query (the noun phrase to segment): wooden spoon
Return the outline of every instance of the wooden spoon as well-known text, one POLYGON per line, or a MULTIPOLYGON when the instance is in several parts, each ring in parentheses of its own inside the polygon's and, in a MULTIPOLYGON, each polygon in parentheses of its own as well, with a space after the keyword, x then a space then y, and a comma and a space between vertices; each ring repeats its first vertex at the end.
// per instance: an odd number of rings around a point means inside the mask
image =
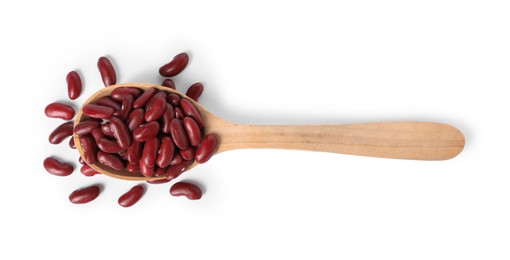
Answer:
MULTIPOLYGON (((447 124, 428 122, 389 122, 325 125, 253 125, 237 124, 225 121, 208 111, 198 103, 191 100, 203 117, 205 122, 205 134, 214 133, 219 137, 220 143, 216 153, 235 149, 256 148, 266 148, 317 151, 366 156, 388 158, 423 160, 444 160, 453 158, 462 151, 465 143, 463 134, 457 129, 447 124)), ((186 97, 184 94, 169 88, 157 85, 142 83, 126 83, 109 86, 93 94, 83 105, 91 103, 104 96, 110 95, 113 89, 120 87, 134 87, 145 90, 152 88, 186 97)), ((115 170, 98 163, 90 166, 103 174, 120 179, 131 180, 157 180, 165 177, 145 177, 140 174, 132 173, 126 170, 115 170)), ((88 117, 80 109, 76 115, 75 125, 88 117)), ((78 137, 74 136, 77 149, 82 157, 83 151, 78 137)), ((186 170, 196 167, 197 163, 193 162, 186 170)))

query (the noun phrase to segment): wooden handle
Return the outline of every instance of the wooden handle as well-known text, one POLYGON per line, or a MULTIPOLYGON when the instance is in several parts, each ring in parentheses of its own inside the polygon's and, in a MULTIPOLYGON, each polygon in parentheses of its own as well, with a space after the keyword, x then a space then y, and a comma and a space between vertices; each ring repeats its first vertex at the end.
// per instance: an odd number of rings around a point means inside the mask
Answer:
POLYGON ((252 148, 268 148, 305 150, 388 158, 423 160, 444 160, 452 158, 461 152, 464 146, 464 136, 459 130, 447 124, 422 122, 398 122, 328 125, 277 125, 271 126, 249 125, 243 125, 224 122, 219 128, 220 142, 218 152, 235 149, 252 148))

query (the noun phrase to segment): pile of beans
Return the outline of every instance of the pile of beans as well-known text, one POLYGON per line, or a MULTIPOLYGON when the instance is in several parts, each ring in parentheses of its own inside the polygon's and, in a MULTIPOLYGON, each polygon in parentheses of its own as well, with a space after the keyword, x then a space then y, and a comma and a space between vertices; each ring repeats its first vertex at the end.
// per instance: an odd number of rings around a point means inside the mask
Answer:
MULTIPOLYGON (((198 110, 190 100, 198 101, 205 87, 200 83, 195 83, 186 90, 186 97, 152 88, 144 90, 131 87, 120 87, 113 90, 110 95, 101 97, 93 103, 83 106, 82 110, 86 117, 74 127, 73 121, 67 121, 57 127, 49 136, 49 143, 58 145, 70 136, 69 145, 72 149, 76 148, 73 136, 78 136, 84 155, 78 159, 82 165, 80 172, 85 176, 90 177, 100 173, 88 165, 99 163, 115 170, 125 170, 148 177, 164 177, 154 181, 146 181, 152 184, 164 183, 178 177, 194 160, 198 163, 204 163, 210 159, 218 145, 218 138, 213 134, 205 135, 204 120, 198 110)), ((200 199, 203 194, 199 186, 188 182, 177 182, 170 187, 171 196, 184 196, 192 200, 200 199)), ((162 77, 174 77, 184 70, 189 60, 187 53, 181 53, 168 63, 162 66, 159 71, 162 77)), ((75 115, 74 107, 61 102, 54 102, 45 107, 45 113, 48 117, 66 120, 72 120, 75 115)), ((98 197, 102 189, 97 184, 75 190, 68 196, 71 202, 77 204, 87 203, 98 197)), ((53 157, 47 157, 43 164, 47 172, 57 176, 68 176, 75 170, 71 163, 61 161, 53 157)), ((116 85, 117 78, 113 65, 107 57, 100 57, 97 64, 104 86, 116 85)), ((123 207, 131 207, 144 195, 145 187, 139 183, 118 198, 118 204, 123 207)), ((82 81, 77 71, 70 71, 66 78, 69 99, 76 100, 82 92, 82 81)), ((175 85, 171 78, 166 78, 160 85, 175 90, 175 85)))

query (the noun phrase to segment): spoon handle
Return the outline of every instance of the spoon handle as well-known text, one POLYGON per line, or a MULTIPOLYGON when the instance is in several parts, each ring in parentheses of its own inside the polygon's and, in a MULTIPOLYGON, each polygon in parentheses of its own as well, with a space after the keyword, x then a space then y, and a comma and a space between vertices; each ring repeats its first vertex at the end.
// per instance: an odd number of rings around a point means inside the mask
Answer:
POLYGON ((220 140, 219 152, 228 150, 250 148, 269 148, 317 151, 366 156, 388 158, 423 160, 444 160, 453 158, 461 152, 464 146, 464 136, 459 130, 447 124, 427 122, 382 122, 377 123, 342 124, 332 125, 263 125, 223 124, 219 132, 220 140))

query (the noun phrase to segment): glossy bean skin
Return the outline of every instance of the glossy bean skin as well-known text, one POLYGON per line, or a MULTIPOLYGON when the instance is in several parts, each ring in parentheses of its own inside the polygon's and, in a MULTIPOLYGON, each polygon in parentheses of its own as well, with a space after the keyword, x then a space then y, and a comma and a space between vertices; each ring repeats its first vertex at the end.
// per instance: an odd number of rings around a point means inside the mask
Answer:
POLYGON ((66 104, 59 102, 53 102, 46 106, 45 111, 45 115, 51 118, 57 118, 66 120, 70 120, 74 117, 75 113, 75 112, 74 108, 66 104))
POLYGON ((67 176, 71 174, 74 170, 74 169, 73 165, 61 161, 57 159, 52 157, 49 157, 44 160, 43 165, 47 172, 57 176, 67 176))
POLYGON ((130 207, 140 200, 145 190, 144 186, 139 184, 133 187, 128 191, 119 197, 118 202, 119 205, 123 207, 130 207))
POLYGON ((164 176, 166 172, 167 168, 167 167, 162 168, 160 167, 155 167, 155 171, 153 175, 155 177, 157 177, 164 176))
POLYGON ((175 114, 175 118, 177 118, 181 120, 183 120, 185 116, 183 111, 180 107, 176 107, 174 108, 175 114))
POLYGON ((73 135, 73 122, 67 122, 60 125, 52 131, 49 136, 49 142, 52 144, 58 144, 60 143, 66 138, 73 135))
POLYGON ((163 179, 153 180, 147 180, 146 182, 150 184, 161 184, 170 182, 171 180, 164 178, 163 179))
POLYGON ((98 151, 97 154, 97 160, 102 164, 116 170, 120 170, 124 168, 124 164, 122 160, 119 155, 113 154, 109 154, 102 151, 98 151))
POLYGON ((174 106, 178 106, 180 101, 180 99, 179 95, 178 95, 174 93, 169 93, 166 98, 168 102, 174 106))
POLYGON ((115 137, 114 136, 112 132, 110 127, 110 123, 108 122, 101 124, 101 130, 105 136, 111 137, 115 137))
POLYGON ((184 69, 187 65, 189 60, 189 57, 187 53, 181 53, 177 55, 169 62, 161 67, 160 66, 159 72, 161 76, 166 77, 173 77, 177 75, 184 70, 184 69))
POLYGON ((110 128, 119 145, 124 149, 127 149, 131 143, 131 134, 125 123, 120 118, 113 116, 110 120, 110 128))
POLYGON ((174 166, 180 164, 183 160, 182 155, 181 157, 180 153, 174 153, 174 157, 173 158, 170 162, 170 166, 174 166))
POLYGON ((162 86, 170 88, 175 90, 176 88, 174 83, 173 80, 169 79, 165 79, 161 84, 162 86))
POLYGON ((116 73, 114 68, 111 62, 108 58, 103 56, 98 59, 97 66, 99 70, 102 80, 105 86, 105 87, 116 84, 116 73))
POLYGON ((100 150, 107 153, 118 153, 124 150, 116 141, 112 140, 109 139, 105 137, 102 137, 96 140, 97 147, 100 149, 98 150, 100 150))
POLYGON ((84 176, 91 177, 95 175, 100 174, 100 173, 93 169, 93 168, 86 164, 84 164, 80 169, 80 171, 84 176))
POLYGON ((180 100, 180 104, 183 111, 185 115, 190 117, 193 118, 200 128, 204 128, 204 122, 202 117, 198 110, 193 104, 192 102, 187 99, 184 99, 184 98, 180 100))
POLYGON ((132 109, 132 105, 134 101, 134 100, 133 96, 129 95, 128 95, 124 97, 122 101, 122 107, 121 109, 114 112, 114 115, 124 120, 126 120, 132 109))
POLYGON ((201 83, 195 83, 188 88, 186 92, 186 96, 187 96, 194 100, 194 101, 198 101, 198 98, 202 95, 204 88, 203 84, 201 83))
POLYGON ((165 172, 166 179, 167 179, 171 180, 176 178, 182 174, 186 168, 190 165, 192 161, 190 161, 182 160, 179 164, 168 167, 166 174, 165 172))
POLYGON ((144 110, 140 108, 133 110, 129 115, 128 119, 127 124, 128 129, 132 132, 142 124, 144 120, 144 110))
POLYGON ((75 125, 73 130, 74 134, 81 136, 86 134, 91 133, 91 131, 98 128, 99 126, 99 121, 95 120, 85 120, 87 121, 83 121, 75 125))
POLYGON ((149 88, 135 100, 133 104, 133 108, 140 108, 144 106, 152 97, 156 92, 156 89, 154 88, 149 88))
POLYGON ((155 137, 160 129, 160 125, 157 121, 153 121, 148 123, 144 124, 137 128, 133 131, 133 140, 134 140, 138 142, 144 142, 149 140, 155 137))
POLYGON ((85 163, 84 159, 80 156, 79 156, 78 160, 80 164, 83 164, 81 165, 85 164, 85 163))
POLYGON ((118 102, 113 99, 109 96, 105 96, 100 98, 95 102, 99 105, 106 106, 113 108, 116 111, 121 109, 122 107, 122 105, 118 102))
POLYGON ((66 79, 68 93, 68 97, 72 100, 74 100, 79 97, 82 91, 82 83, 81 79, 79 75, 76 71, 72 71, 67 74, 66 79))
POLYGON ((187 160, 189 161, 194 159, 195 155, 195 149, 193 147, 189 146, 189 147, 183 150, 180 150, 179 153, 183 159, 183 160, 187 160))
POLYGON ((170 124, 173 118, 174 119, 175 118, 175 114, 174 109, 172 105, 168 103, 166 103, 166 109, 161 119, 161 131, 168 134, 169 132, 170 134, 170 124))
POLYGON ((146 106, 145 114, 144 118, 146 122, 156 121, 157 120, 163 115, 166 109, 166 99, 163 97, 159 97, 154 100, 149 106, 146 106))
POLYGON ((153 138, 145 142, 142 153, 141 157, 141 161, 146 165, 150 167, 154 167, 155 164, 157 159, 157 155, 159 148, 160 144, 160 140, 156 137, 153 138))
POLYGON ((72 149, 76 149, 76 147, 75 143, 74 138, 71 137, 69 141, 69 147, 72 149))
POLYGON ((112 92, 110 94, 111 98, 120 102, 128 95, 130 95, 134 97, 135 98, 139 97, 142 93, 142 90, 137 88, 123 87, 119 87, 112 90, 112 92))
POLYGON ((173 196, 184 196, 188 198, 190 200, 199 200, 202 196, 202 190, 196 185, 192 183, 186 182, 179 182, 174 184, 173 184, 171 188, 170 189, 170 194, 173 196))
POLYGON ((94 185, 87 187, 78 189, 74 191, 69 195, 69 199, 71 203, 78 204, 83 204, 92 201, 97 198, 100 192, 100 188, 96 185, 94 185))
POLYGON ((105 136, 101 129, 97 128, 95 129, 93 129, 90 133, 95 141, 97 145, 98 140, 104 137, 105 136))
POLYGON ((127 167, 126 167, 129 172, 136 172, 140 171, 139 163, 138 162, 134 164, 130 163, 127 164, 127 167))
POLYGON ((185 117, 183 120, 183 124, 184 128, 186 131, 191 146, 198 146, 201 140, 201 131, 197 123, 190 117, 185 117))
POLYGON ((97 152, 97 147, 93 137, 89 134, 82 136, 79 138, 81 146, 82 146, 83 154, 85 162, 90 165, 95 163, 97 158, 96 156, 97 152))
POLYGON ((135 141, 134 140, 127 150, 126 153, 127 160, 128 160, 130 164, 137 164, 141 157, 143 149, 143 143, 135 141))
POLYGON ((92 118, 102 119, 106 119, 110 118, 113 114, 114 113, 114 109, 110 107, 106 106, 99 105, 93 104, 88 104, 84 106, 83 106, 82 110, 84 114, 92 118))
POLYGON ((141 172, 143 176, 147 177, 151 177, 154 173, 154 167, 147 166, 143 161, 144 160, 140 160, 139 162, 139 166, 140 172, 141 172))
POLYGON ((170 165, 170 163, 174 156, 175 148, 174 144, 171 138, 167 136, 165 136, 161 138, 161 143, 156 163, 160 168, 164 168, 170 165))
POLYGON ((186 149, 189 145, 188 137, 187 136, 182 123, 179 119, 176 118, 171 121, 170 130, 170 132, 172 139, 177 147, 181 149, 186 149))
POLYGON ((196 162, 201 164, 207 162, 214 154, 218 146, 219 142, 217 136, 213 134, 209 134, 201 141, 196 150, 195 157, 196 162))

